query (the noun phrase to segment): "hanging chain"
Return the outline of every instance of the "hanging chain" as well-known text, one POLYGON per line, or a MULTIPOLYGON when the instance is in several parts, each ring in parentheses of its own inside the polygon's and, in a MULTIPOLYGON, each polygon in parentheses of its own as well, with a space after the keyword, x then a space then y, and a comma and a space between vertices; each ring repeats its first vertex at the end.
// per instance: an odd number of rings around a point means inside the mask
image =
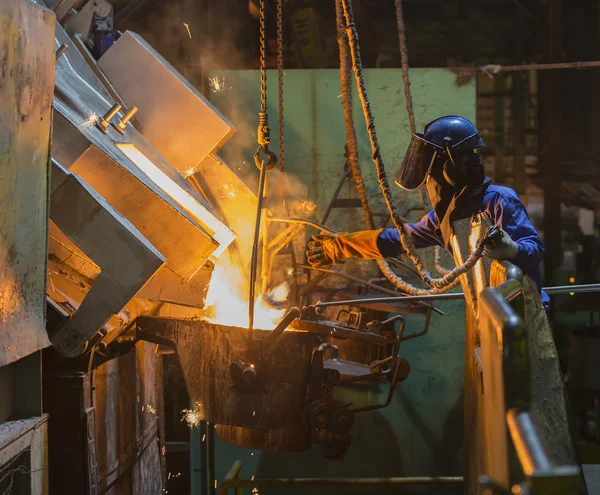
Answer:
POLYGON ((260 93, 261 103, 260 112, 266 114, 267 110, 267 85, 266 62, 267 43, 266 36, 266 9, 265 0, 260 0, 260 37, 259 41, 260 47, 260 73, 261 80, 260 93))
POLYGON ((260 0, 260 37, 259 41, 260 45, 260 75, 261 79, 260 92, 261 102, 259 116, 259 123, 257 133, 257 141, 259 146, 254 156, 255 163, 258 168, 262 168, 263 164, 259 158, 259 154, 261 150, 267 155, 267 160, 264 164, 269 170, 275 167, 277 160, 276 155, 270 151, 268 147, 271 141, 270 134, 270 129, 267 111, 267 75, 266 64, 267 50, 266 27, 266 5, 265 0, 260 0))
POLYGON ((283 91, 283 0, 277 0, 277 58, 278 80, 279 116, 279 156, 280 170, 284 171, 285 166, 284 153, 284 114, 283 91))

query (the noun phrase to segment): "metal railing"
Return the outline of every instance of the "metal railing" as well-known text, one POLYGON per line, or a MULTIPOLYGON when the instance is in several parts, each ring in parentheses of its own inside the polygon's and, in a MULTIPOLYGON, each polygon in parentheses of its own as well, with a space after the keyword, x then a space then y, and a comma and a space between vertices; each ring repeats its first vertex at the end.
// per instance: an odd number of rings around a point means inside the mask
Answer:
POLYGON ((249 480, 241 478, 241 461, 236 461, 219 488, 219 495, 227 495, 230 489, 235 489, 235 495, 241 495, 241 488, 275 488, 282 489, 287 488, 332 487, 355 486, 378 488, 384 487, 411 486, 452 485, 462 485, 464 481, 462 477, 401 477, 379 478, 290 478, 284 479, 268 478, 249 480))
POLYGON ((580 468, 574 465, 554 466, 530 412, 532 399, 530 387, 531 366, 528 347, 527 327, 525 323, 525 304, 522 277, 506 262, 500 266, 496 263, 496 279, 505 279, 504 283, 494 287, 488 287, 481 292, 479 300, 479 332, 483 380, 485 447, 485 463, 486 475, 481 477, 481 485, 492 493, 506 494, 517 493, 545 494, 550 493, 573 494, 580 493, 580 468))

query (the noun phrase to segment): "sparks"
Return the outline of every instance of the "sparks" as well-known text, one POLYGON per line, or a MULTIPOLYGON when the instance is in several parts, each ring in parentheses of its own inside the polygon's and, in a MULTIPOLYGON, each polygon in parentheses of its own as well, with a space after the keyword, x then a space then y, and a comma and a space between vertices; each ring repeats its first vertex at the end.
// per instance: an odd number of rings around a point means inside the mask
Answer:
POLYGON ((189 38, 191 39, 192 37, 189 26, 190 25, 184 22, 183 24, 185 27, 187 31, 189 38))
POLYGON ((185 421, 190 429, 198 426, 201 420, 201 413, 200 404, 196 402, 194 409, 183 409, 181 412, 183 416, 181 422, 185 421))
POLYGON ((287 275, 291 276, 294 275, 295 271, 296 270, 292 267, 288 267, 286 270, 287 275))
POLYGON ((151 414, 156 414, 156 409, 152 408, 154 407, 150 405, 147 405, 146 408, 147 412, 151 414))
POLYGON ((236 197, 236 191, 234 186, 229 184, 226 184, 222 186, 223 193, 220 198, 227 198, 225 197, 232 199, 236 197))
POLYGON ((216 76, 208 78, 210 88, 212 92, 220 92, 225 90, 226 89, 231 89, 231 87, 226 88, 225 85, 225 77, 223 77, 216 76))
POLYGON ((93 126, 97 123, 99 119, 98 115, 94 112, 90 112, 86 120, 83 121, 81 125, 82 128, 85 128, 93 126))

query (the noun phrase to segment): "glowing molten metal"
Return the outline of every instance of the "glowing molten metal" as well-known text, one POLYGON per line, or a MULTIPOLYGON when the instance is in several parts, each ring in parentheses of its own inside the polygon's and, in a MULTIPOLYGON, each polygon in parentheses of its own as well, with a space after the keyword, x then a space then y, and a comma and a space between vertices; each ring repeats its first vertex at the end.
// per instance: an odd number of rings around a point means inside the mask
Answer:
MULTIPOLYGON (((214 323, 245 328, 248 328, 248 283, 242 270, 232 257, 230 252, 225 252, 216 263, 212 276, 206 299, 205 306, 212 310, 212 315, 208 320, 214 323)), ((255 305, 254 327, 259 329, 272 330, 281 319, 286 310, 272 308, 259 295, 255 305)), ((281 303, 286 300, 289 292, 289 286, 285 282, 272 290, 268 296, 273 300, 281 303)))

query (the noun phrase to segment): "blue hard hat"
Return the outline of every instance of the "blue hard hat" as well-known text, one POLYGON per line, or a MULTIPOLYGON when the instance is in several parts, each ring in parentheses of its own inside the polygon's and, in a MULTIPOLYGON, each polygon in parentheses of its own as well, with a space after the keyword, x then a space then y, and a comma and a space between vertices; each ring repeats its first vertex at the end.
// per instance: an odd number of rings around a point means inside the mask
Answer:
POLYGON ((467 119, 461 116, 450 115, 438 118, 425 126, 423 137, 424 140, 442 149, 446 149, 446 142, 450 139, 450 147, 452 151, 463 151, 472 150, 483 147, 485 145, 475 125, 467 119))
POLYGON ((474 124, 467 119, 460 116, 451 115, 438 118, 426 125, 423 134, 414 133, 396 179, 396 183, 401 187, 407 190, 413 190, 424 184, 433 166, 435 159, 440 156, 445 156, 454 162, 454 154, 473 150, 485 146, 474 124))

